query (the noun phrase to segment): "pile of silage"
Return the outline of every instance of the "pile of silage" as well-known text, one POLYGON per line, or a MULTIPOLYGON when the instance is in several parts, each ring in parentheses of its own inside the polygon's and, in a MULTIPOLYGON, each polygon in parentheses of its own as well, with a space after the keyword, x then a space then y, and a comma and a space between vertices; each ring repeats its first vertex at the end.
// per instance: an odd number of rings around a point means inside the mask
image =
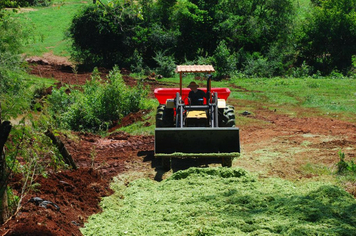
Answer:
POLYGON ((354 235, 356 227, 356 201, 350 194, 335 186, 320 182, 312 182, 300 185, 285 180, 273 178, 265 179, 258 179, 243 169, 231 168, 189 168, 191 169, 176 172, 169 179, 159 182, 147 179, 139 179, 125 185, 125 180, 116 180, 112 186, 116 193, 102 201, 103 213, 92 216, 82 231, 84 235, 354 235))

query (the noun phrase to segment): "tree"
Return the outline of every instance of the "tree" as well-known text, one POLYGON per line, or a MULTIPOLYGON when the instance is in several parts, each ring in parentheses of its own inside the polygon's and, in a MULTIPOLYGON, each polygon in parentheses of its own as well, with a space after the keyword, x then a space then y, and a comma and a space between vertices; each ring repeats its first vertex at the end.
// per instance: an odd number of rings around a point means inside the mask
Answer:
POLYGON ((133 54, 136 47, 132 39, 135 37, 135 29, 141 24, 143 20, 135 3, 130 1, 115 1, 108 5, 103 6, 99 5, 89 6, 81 12, 73 19, 72 24, 69 30, 69 34, 73 41, 72 45, 73 47, 72 57, 82 63, 92 66, 102 66, 111 67, 118 63, 121 66, 128 66, 129 59, 133 54))
POLYGON ((314 1, 315 5, 313 10, 302 30, 303 32, 300 37, 299 42, 299 47, 300 53, 299 58, 300 62, 304 61, 308 64, 314 67, 316 72, 318 70, 325 74, 328 74, 335 69, 345 73, 346 74, 352 64, 352 56, 356 54, 356 0, 326 0, 322 1, 314 1))
MULTIPOLYGON (((277 54, 285 55, 286 45, 291 44, 291 35, 294 12, 292 0, 269 0, 265 1, 255 0, 225 0, 221 1, 215 0, 146 0, 132 1, 116 0, 105 6, 100 5, 90 6, 74 18, 70 31, 70 36, 73 40, 73 56, 77 61, 96 66, 112 66, 116 64, 121 67, 129 67, 135 63, 135 58, 139 58, 141 65, 133 67, 138 68, 149 67, 154 68, 166 63, 161 63, 156 57, 164 52, 165 60, 169 62, 184 63, 188 61, 196 62, 201 58, 208 58, 215 57, 214 61, 223 69, 222 73, 226 73, 226 69, 232 70, 238 67, 242 68, 247 60, 247 55, 257 52, 269 62, 267 57, 272 56, 274 65, 283 64, 288 56, 282 57, 277 54), (240 54, 238 63, 228 65, 223 61, 219 61, 224 54, 231 55, 240 54)), ((278 65, 278 74, 282 71, 278 65)))

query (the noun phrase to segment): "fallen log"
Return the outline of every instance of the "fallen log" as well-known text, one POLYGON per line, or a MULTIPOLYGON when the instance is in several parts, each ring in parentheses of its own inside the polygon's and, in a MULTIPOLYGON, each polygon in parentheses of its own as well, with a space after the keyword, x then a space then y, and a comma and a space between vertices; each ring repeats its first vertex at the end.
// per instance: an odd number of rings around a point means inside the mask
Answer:
POLYGON ((77 168, 77 167, 71 155, 66 148, 64 144, 60 139, 58 136, 57 138, 49 128, 45 133, 45 135, 49 137, 52 141, 52 142, 58 149, 60 153, 63 157, 64 158, 64 162, 76 170, 77 168))

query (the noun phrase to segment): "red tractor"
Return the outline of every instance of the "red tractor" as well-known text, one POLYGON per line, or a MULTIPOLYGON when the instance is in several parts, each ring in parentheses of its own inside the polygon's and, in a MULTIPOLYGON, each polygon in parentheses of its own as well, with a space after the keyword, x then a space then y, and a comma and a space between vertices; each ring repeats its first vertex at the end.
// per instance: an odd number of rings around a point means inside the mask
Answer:
POLYGON ((211 88, 211 73, 215 71, 212 65, 177 65, 176 72, 180 74, 180 88, 161 88, 155 89, 154 93, 160 104, 157 109, 156 119, 155 140, 155 156, 162 158, 162 165, 165 170, 171 170, 171 158, 213 158, 221 160, 222 166, 231 167, 233 158, 239 156, 240 152, 239 129, 235 127, 235 122, 234 107, 225 103, 230 93, 229 88, 211 88), (182 78, 184 73, 201 73, 208 74, 207 79, 207 88, 201 88, 205 95, 198 104, 192 104, 188 95, 191 89, 187 88, 183 88, 182 78))

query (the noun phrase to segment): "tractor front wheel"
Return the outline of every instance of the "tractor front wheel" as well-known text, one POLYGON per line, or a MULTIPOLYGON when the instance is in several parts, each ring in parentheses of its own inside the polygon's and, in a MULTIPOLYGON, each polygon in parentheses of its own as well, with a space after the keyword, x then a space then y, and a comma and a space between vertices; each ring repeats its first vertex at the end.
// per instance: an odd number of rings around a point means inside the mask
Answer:
POLYGON ((231 167, 232 165, 232 163, 233 157, 223 157, 222 160, 222 166, 225 167, 231 167))
POLYGON ((165 171, 169 171, 171 168, 171 158, 166 158, 162 157, 162 166, 164 170, 165 171))
POLYGON ((169 109, 164 105, 160 105, 157 107, 156 120, 156 127, 174 127, 174 122, 173 117, 174 119, 174 113, 173 109, 169 109))

